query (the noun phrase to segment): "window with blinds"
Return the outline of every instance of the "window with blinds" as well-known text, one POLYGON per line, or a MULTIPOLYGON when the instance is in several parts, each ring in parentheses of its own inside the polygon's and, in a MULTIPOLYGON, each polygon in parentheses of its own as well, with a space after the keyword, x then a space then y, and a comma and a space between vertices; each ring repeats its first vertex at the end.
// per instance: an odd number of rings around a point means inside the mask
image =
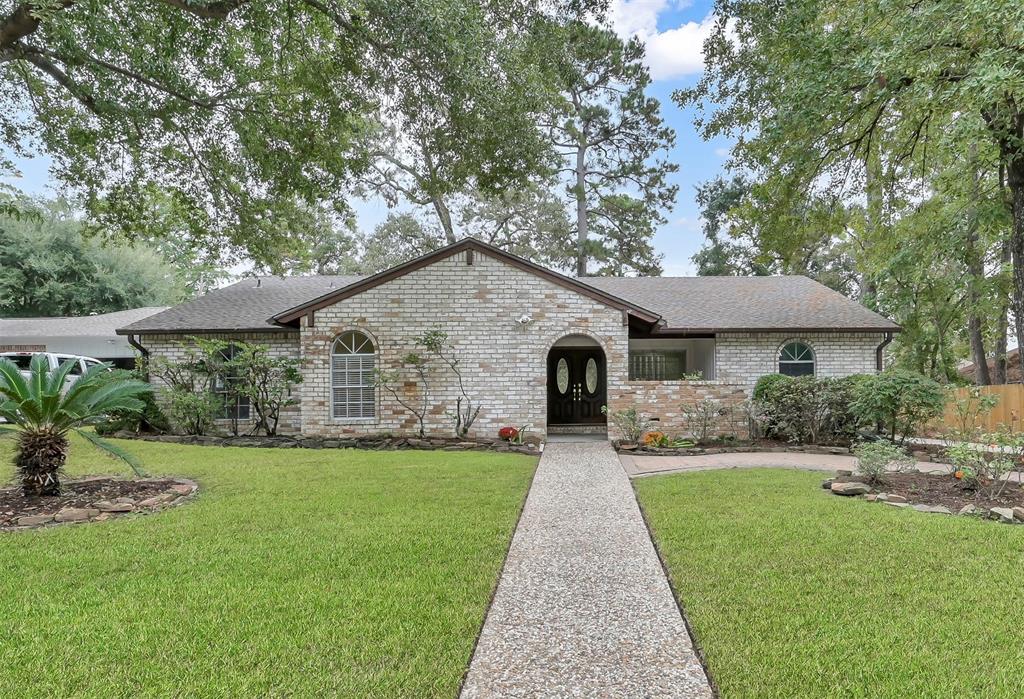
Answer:
POLYGON ((375 418, 376 402, 376 392, 374 376, 375 362, 375 350, 370 339, 360 332, 351 331, 342 335, 335 341, 331 358, 331 395, 332 417, 340 419, 367 418, 375 418))
POLYGON ((686 371, 686 353, 684 349, 677 351, 631 351, 629 357, 629 379, 640 381, 672 381, 681 380, 686 371))

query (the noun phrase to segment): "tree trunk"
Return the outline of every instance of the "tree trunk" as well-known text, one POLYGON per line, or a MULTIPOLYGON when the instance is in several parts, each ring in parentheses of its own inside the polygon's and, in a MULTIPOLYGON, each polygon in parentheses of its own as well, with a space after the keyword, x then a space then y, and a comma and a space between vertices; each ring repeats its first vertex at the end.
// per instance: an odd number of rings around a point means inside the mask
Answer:
POLYGON ((583 277, 587 276, 587 265, 588 257, 587 242, 589 233, 587 216, 586 185, 586 143, 581 142, 577 150, 575 170, 576 178, 575 192, 576 202, 577 234, 577 277, 583 277))
POLYGON ((435 195, 431 197, 432 204, 440 222, 446 238, 447 244, 454 244, 456 241, 450 210, 440 196, 435 195))
POLYGON ((968 214, 965 247, 966 266, 968 273, 968 317, 967 321, 969 341, 975 368, 974 378, 977 385, 988 385, 992 383, 987 362, 987 358, 984 347, 983 326, 981 315, 981 289, 984 279, 984 262, 979 249, 978 200, 979 176, 977 170, 977 144, 970 144, 970 161, 972 169, 972 198, 968 214))
MULTIPOLYGON (((994 368, 992 376, 993 383, 1001 385, 1007 383, 1007 339, 1009 328, 1010 300, 1004 289, 1000 296, 1000 303, 998 309, 998 319, 996 336, 994 344, 994 368)), ((1001 247, 1001 265, 1009 266, 1011 261, 1009 240, 1004 240, 1001 247)))
POLYGON ((24 429, 18 435, 16 452, 14 462, 21 480, 24 497, 58 496, 61 492, 60 473, 66 462, 69 446, 66 436, 51 428, 44 427, 39 429, 24 429))
POLYGON ((1011 304, 1015 321, 1015 332, 1018 348, 1024 348, 1024 154, 1008 162, 1007 173, 1008 177, 1007 181, 1012 197, 1012 227, 1010 239, 1010 248, 1012 263, 1012 296, 1011 304))

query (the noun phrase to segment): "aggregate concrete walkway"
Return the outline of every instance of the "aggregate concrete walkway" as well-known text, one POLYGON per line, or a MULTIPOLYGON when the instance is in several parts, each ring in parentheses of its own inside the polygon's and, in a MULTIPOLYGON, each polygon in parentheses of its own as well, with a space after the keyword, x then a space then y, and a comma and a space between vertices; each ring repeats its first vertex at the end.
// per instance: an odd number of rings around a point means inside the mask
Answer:
POLYGON ((462 691, 462 698, 493 697, 712 697, 712 693, 643 521, 626 475, 608 442, 555 442, 546 445, 462 691))

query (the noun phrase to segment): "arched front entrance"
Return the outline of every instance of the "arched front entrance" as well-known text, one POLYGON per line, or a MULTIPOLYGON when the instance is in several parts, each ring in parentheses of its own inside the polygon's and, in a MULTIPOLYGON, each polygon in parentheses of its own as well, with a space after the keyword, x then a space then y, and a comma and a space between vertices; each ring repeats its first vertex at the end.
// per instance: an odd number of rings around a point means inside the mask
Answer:
POLYGON ((607 421, 601 409, 607 402, 607 375, 605 354, 600 346, 594 339, 584 335, 570 335, 559 340, 549 351, 547 362, 547 419, 549 427, 604 425, 607 421))

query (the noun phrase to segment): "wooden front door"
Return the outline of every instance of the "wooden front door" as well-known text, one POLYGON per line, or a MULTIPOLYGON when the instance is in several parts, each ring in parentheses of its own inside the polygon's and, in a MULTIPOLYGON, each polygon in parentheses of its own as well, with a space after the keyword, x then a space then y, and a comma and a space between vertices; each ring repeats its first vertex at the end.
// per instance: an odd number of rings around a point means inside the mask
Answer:
POLYGON ((548 401, 548 424, 606 424, 606 417, 600 409, 606 404, 606 366, 603 352, 597 348, 555 348, 549 352, 547 385, 548 401))

